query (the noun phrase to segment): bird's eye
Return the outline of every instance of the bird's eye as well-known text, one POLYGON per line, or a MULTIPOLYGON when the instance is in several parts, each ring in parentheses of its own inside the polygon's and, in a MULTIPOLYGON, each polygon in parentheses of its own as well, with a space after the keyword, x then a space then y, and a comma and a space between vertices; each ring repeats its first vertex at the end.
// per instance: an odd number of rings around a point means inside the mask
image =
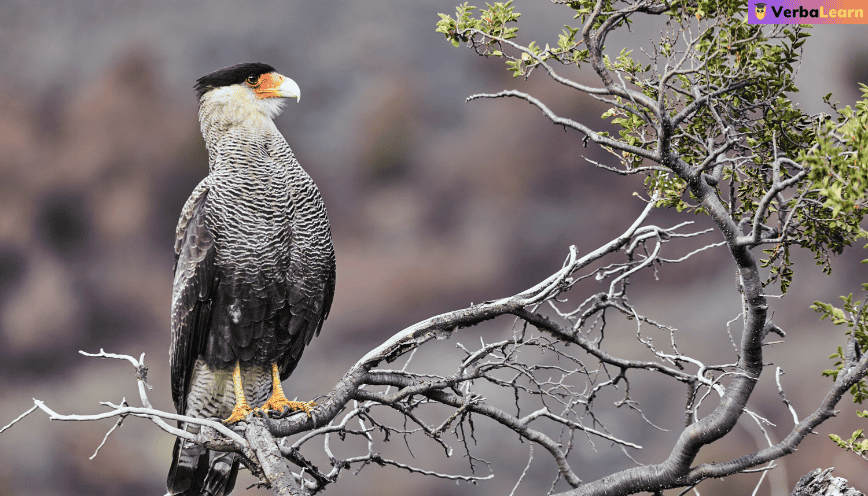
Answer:
POLYGON ((252 86, 255 86, 258 82, 260 77, 255 75, 251 75, 246 79, 246 83, 252 86))

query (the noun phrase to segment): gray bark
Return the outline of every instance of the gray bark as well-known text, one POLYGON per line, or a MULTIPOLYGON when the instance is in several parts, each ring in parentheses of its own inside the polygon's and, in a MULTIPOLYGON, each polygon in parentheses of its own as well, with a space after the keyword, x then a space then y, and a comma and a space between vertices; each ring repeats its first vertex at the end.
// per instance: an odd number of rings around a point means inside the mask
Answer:
POLYGON ((280 496, 305 496, 309 495, 296 481, 274 439, 259 419, 252 419, 245 430, 245 436, 269 484, 274 493, 280 496))
POLYGON ((790 496, 864 496, 864 494, 857 489, 847 486, 847 480, 839 477, 833 477, 831 474, 834 469, 834 467, 823 470, 819 468, 801 477, 799 481, 790 496))

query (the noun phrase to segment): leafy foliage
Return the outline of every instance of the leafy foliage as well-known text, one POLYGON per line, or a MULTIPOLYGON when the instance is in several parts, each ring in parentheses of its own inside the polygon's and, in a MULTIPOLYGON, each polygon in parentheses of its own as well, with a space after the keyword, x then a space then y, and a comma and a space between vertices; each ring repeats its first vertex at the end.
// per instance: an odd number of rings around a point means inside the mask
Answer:
POLYGON ((479 11, 479 18, 472 17, 472 13, 478 8, 474 6, 470 6, 467 2, 457 7, 455 19, 447 15, 440 13, 441 20, 436 24, 436 31, 444 34, 449 41, 457 48, 461 42, 468 42, 467 30, 474 29, 483 31, 491 35, 506 39, 515 38, 518 27, 507 27, 506 24, 516 22, 521 14, 515 13, 511 0, 505 3, 498 2, 493 5, 487 4, 488 9, 479 11))
MULTIPOLYGON (((838 218, 839 214, 851 215, 866 208, 866 189, 868 185, 868 130, 868 86, 860 83, 863 100, 857 103, 855 110, 848 106, 838 112, 837 126, 825 123, 822 130, 818 135, 818 148, 804 154, 803 160, 812 167, 809 179, 825 200, 824 207, 832 209, 832 218, 838 218)), ((824 101, 829 102, 831 93, 824 97, 824 101)), ((831 105, 837 111, 836 104, 831 105)), ((845 221, 849 226, 853 223, 845 221)))
MULTIPOLYGON (((839 297, 843 302, 842 309, 827 303, 815 301, 811 308, 821 314, 821 320, 828 318, 836 325, 846 325, 848 329, 844 334, 854 338, 857 344, 862 351, 868 350, 868 300, 853 302, 853 294, 839 297)), ((830 359, 838 359, 834 365, 837 368, 824 371, 823 376, 831 377, 835 381, 842 369, 845 357, 843 349, 839 346, 836 352, 831 355, 830 359)), ((854 398, 854 402, 861 404, 868 396, 868 389, 863 379, 852 386, 850 392, 854 398)), ((868 284, 863 284, 864 289, 868 290, 868 284)))
MULTIPOLYGON (((851 451, 865 458, 868 458, 868 439, 864 439, 864 429, 860 429, 853 432, 850 438, 847 440, 842 439, 839 435, 831 434, 829 436, 838 446, 846 450, 851 451)), ((857 416, 864 418, 868 418, 868 410, 857 411, 857 416)))

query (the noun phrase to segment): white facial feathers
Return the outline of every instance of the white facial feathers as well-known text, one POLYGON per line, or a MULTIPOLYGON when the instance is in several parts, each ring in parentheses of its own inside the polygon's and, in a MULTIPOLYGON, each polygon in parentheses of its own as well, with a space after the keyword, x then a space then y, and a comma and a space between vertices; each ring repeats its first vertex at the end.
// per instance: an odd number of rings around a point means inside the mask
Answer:
POLYGON ((300 101, 300 87, 291 79, 276 73, 269 73, 260 77, 260 82, 255 87, 245 82, 211 89, 203 94, 200 103, 200 120, 206 114, 217 113, 224 125, 241 124, 252 120, 256 121, 264 117, 270 120, 279 115, 288 97, 300 101))

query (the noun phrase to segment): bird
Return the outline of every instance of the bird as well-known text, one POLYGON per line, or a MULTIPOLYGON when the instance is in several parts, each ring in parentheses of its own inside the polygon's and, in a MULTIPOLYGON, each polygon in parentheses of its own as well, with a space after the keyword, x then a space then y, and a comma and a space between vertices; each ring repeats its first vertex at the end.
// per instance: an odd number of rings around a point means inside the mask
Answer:
MULTIPOLYGON (((274 415, 300 410, 310 414, 316 403, 287 400, 281 384, 294 371, 305 348, 319 332, 332 307, 336 278, 336 262, 329 221, 322 196, 308 173, 302 168, 273 121, 288 99, 300 100, 299 85, 267 64, 256 62, 226 67, 199 78, 195 85, 200 126, 208 154, 209 172, 193 191, 183 207, 176 230, 174 278, 172 291, 170 360, 172 399, 178 414, 199 418, 218 418, 230 425, 245 419, 250 412, 274 415)), ((179 437, 175 443, 167 484, 169 494, 191 496, 223 496, 232 492, 240 465, 236 454, 209 450, 179 437)), ((199 424, 179 422, 179 428, 195 435, 199 432, 199 424)))

